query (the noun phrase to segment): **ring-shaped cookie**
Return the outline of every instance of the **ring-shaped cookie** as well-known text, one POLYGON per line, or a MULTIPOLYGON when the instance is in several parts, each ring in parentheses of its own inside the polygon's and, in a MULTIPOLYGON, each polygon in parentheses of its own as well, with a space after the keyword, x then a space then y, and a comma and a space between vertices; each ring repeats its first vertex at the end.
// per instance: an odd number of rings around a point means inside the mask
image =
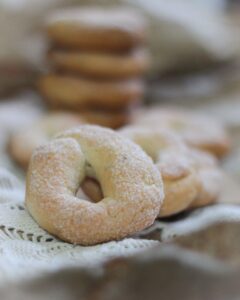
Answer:
POLYGON ((183 138, 186 143, 191 146, 211 153, 220 158, 227 154, 230 148, 230 141, 228 136, 225 130, 221 124, 212 118, 206 116, 192 111, 173 107, 171 108, 164 108, 156 107, 144 111, 138 115, 138 116, 134 122, 138 125, 156 128, 168 128, 172 130, 183 138))
POLYGON ((39 225, 51 233, 68 242, 85 245, 90 245, 121 238, 137 232, 151 225, 157 216, 163 199, 163 188, 160 174, 150 158, 144 152, 140 147, 112 130, 90 125, 83 125, 74 129, 64 132, 49 143, 35 150, 31 160, 27 178, 26 199, 26 205, 30 213, 39 225), (100 183, 104 197, 99 203, 93 203, 76 197, 77 189, 88 173, 89 165, 96 178, 100 183))

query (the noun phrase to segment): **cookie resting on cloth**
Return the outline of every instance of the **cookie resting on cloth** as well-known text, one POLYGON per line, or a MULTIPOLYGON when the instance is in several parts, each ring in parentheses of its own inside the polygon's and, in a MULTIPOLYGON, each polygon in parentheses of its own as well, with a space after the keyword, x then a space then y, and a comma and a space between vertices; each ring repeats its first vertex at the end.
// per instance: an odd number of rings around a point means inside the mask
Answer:
POLYGON ((85 245, 91 245, 107 241, 120 239, 135 233, 151 225, 157 216, 163 199, 163 187, 160 174, 150 157, 137 145, 112 130, 92 125, 82 125, 71 130, 66 131, 50 142, 36 149, 33 154, 28 171, 26 187, 26 205, 31 215, 39 224, 43 228, 63 240, 73 243, 85 245), (100 183, 104 198, 99 203, 94 203, 75 197, 79 187, 86 176, 95 177, 100 183))

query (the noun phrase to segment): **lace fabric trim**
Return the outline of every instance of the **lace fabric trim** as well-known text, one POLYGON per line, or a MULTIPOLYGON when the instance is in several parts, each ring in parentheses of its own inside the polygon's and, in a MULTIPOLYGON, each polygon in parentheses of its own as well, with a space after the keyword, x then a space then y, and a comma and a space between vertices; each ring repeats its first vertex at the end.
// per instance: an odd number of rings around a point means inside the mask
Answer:
POLYGON ((160 242, 138 238, 128 238, 121 241, 114 241, 95 246, 87 247, 69 244, 61 241, 49 234, 38 226, 38 225, 31 217, 26 210, 23 203, 24 195, 24 189, 20 182, 9 172, 4 169, 0 169, 0 271, 0 283, 8 279, 18 280, 39 274, 40 276, 41 272, 72 265, 86 268, 105 261, 111 258, 121 256, 125 256, 133 254, 158 244, 160 242))

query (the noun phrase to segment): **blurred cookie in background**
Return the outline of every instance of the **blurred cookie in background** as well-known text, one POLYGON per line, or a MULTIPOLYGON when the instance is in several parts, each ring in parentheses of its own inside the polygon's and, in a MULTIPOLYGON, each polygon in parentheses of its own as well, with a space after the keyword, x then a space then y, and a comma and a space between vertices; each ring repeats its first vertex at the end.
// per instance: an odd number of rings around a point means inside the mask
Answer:
POLYGON ((9 136, 7 147, 8 152, 15 162, 25 170, 28 166, 33 150, 39 146, 47 142, 58 133, 76 126, 87 123, 113 128, 113 129, 118 128, 130 122, 131 123, 133 111, 129 110, 129 111, 110 112, 95 110, 85 110, 80 113, 76 113, 63 111, 52 111, 45 114, 36 121, 29 125, 21 127, 9 136))
POLYGON ((32 126, 23 127, 18 131, 12 134, 10 137, 8 145, 8 151, 11 156, 22 168, 27 169, 33 150, 37 147, 49 141, 53 136, 59 132, 81 124, 83 123, 78 115, 69 113, 57 112, 55 113, 50 113, 44 116, 37 121, 32 124, 32 126))
POLYGON ((92 78, 107 79, 105 78, 114 79, 121 79, 141 76, 145 74, 148 70, 150 65, 150 55, 146 49, 142 48, 138 48, 122 53, 111 53, 78 51, 68 51, 61 49, 56 49, 50 50, 47 56, 48 61, 52 68, 62 72, 66 71, 67 72, 81 75, 92 78))
POLYGON ((143 44, 146 38, 145 30, 146 30, 145 20, 140 14, 129 8, 117 7, 112 8, 92 7, 74 7, 76 8, 64 9, 56 11, 47 19, 47 33, 52 43, 59 46, 77 49, 99 51, 124 51, 129 50, 136 46, 143 44))
POLYGON ((149 127, 169 128, 182 137, 187 144, 191 146, 211 153, 217 157, 222 158, 229 152, 231 147, 230 138, 227 133, 227 132, 222 124, 213 118, 207 116, 207 115, 194 112, 193 111, 176 107, 166 107, 156 106, 143 110, 136 116, 135 123, 141 125, 149 127))
POLYGON ((33 84, 35 79, 37 78, 37 74, 30 66, 22 65, 24 64, 6 63, 0 63, 0 97, 3 97, 7 95, 7 96, 15 93, 25 88, 31 84, 33 84))
POLYGON ((37 84, 41 96, 50 108, 61 110, 73 110, 83 116, 89 122, 113 128, 119 128, 131 120, 129 112, 135 105, 140 105, 144 97, 145 87, 144 77, 148 73, 150 66, 150 55, 146 45, 147 35, 147 23, 143 15, 129 7, 115 6, 110 8, 96 7, 79 7, 58 10, 52 13, 47 19, 46 32, 49 42, 49 49, 46 55, 49 67, 48 72, 40 77, 37 84))
POLYGON ((139 102, 144 92, 144 86, 142 81, 137 79, 114 81, 100 81, 73 76, 53 74, 49 74, 41 77, 38 83, 39 90, 43 96, 44 100, 52 106, 59 108, 66 108, 75 109, 80 111, 87 108, 112 109, 123 109, 135 103, 139 102))
POLYGON ((135 114, 134 108, 130 109, 124 110, 115 111, 99 110, 84 110, 79 113, 79 115, 86 123, 99 125, 101 126, 108 127, 113 129, 117 129, 127 124, 132 122, 134 114, 135 114))

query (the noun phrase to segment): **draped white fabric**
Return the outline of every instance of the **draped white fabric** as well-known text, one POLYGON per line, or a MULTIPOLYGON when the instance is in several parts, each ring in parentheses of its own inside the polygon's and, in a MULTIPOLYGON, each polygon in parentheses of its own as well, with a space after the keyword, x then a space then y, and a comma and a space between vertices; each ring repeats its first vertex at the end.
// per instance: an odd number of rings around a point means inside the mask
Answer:
POLYGON ((91 267, 113 257, 125 256, 133 254, 158 244, 160 242, 150 240, 129 238, 118 242, 111 242, 95 246, 87 247, 78 246, 62 242, 50 235, 38 226, 36 222, 29 215, 24 206, 24 187, 12 174, 4 169, 0 169, 0 284, 7 280, 18 280, 36 275, 40 276, 43 271, 45 272, 65 266, 91 267))

